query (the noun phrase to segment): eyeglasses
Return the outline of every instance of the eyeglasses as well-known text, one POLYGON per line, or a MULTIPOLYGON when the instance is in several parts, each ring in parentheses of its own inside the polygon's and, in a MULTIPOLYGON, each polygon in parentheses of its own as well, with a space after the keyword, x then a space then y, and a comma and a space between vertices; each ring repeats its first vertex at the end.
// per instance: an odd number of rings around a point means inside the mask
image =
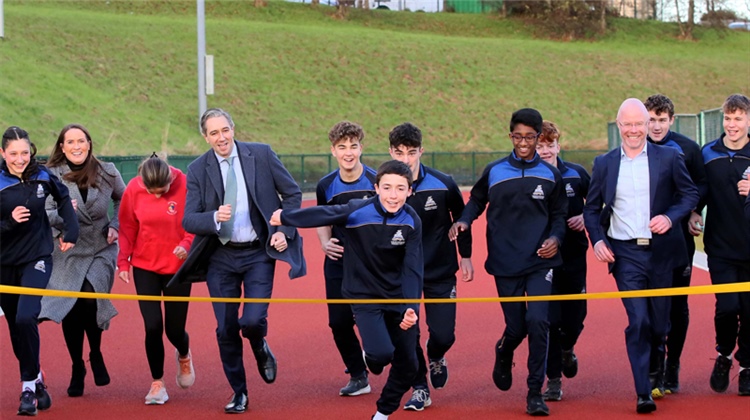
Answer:
POLYGON ((528 136, 524 136, 517 134, 509 134, 510 138, 515 142, 525 141, 528 142, 532 142, 536 140, 539 136, 541 134, 536 134, 528 136))
POLYGON ((637 128, 638 129, 645 127, 646 123, 647 122, 643 122, 627 123, 622 123, 618 121, 618 125, 622 128, 627 129, 637 128))

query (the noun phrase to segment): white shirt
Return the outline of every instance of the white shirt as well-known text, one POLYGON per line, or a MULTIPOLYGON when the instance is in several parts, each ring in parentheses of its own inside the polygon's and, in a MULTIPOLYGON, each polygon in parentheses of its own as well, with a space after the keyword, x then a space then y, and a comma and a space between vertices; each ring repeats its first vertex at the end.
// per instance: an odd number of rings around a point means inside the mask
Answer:
POLYGON ((615 195, 615 200, 612 206, 612 213, 610 226, 608 230, 608 237, 619 240, 627 240, 639 238, 652 238, 652 233, 649 227, 650 219, 650 178, 648 161, 647 146, 647 141, 641 152, 631 159, 625 153, 621 148, 620 165, 615 195))
MULTIPOLYGON (((248 193, 240 161, 238 157, 236 143, 234 143, 229 157, 225 159, 214 152, 219 163, 224 186, 226 189, 226 182, 229 165, 228 159, 233 159, 233 168, 237 181, 237 188, 236 207, 234 210, 234 221, 232 233, 231 242, 243 243, 255 241, 258 237, 251 223, 249 201, 248 193)), ((216 222, 217 232, 220 230, 221 224, 216 222)), ((214 221, 217 217, 214 213, 214 221)))

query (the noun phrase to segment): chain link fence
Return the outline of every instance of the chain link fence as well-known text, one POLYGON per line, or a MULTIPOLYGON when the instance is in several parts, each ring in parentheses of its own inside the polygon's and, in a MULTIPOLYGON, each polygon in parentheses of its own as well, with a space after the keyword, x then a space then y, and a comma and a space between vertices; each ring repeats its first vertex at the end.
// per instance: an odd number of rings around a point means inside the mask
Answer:
MULTIPOLYGON (((486 165, 493 161, 507 156, 510 151, 496 151, 494 152, 469 152, 465 153, 435 152, 424 153, 421 158, 422 163, 451 175, 460 186, 472 186, 480 176, 486 165)), ((299 185, 303 192, 314 192, 318 181, 324 176, 337 168, 337 163, 331 154, 280 154, 279 158, 299 185)), ((121 174, 126 183, 137 175, 138 166, 145 157, 137 156, 98 156, 101 160, 114 163, 121 174)), ((562 150, 559 156, 564 160, 580 164, 590 171, 594 157, 605 152, 600 150, 574 150, 568 151, 562 150)), ((187 166, 198 156, 189 156, 176 155, 168 157, 169 164, 187 173, 187 166)), ((391 158, 387 153, 362 155, 362 160, 364 164, 375 169, 383 162, 391 158)))

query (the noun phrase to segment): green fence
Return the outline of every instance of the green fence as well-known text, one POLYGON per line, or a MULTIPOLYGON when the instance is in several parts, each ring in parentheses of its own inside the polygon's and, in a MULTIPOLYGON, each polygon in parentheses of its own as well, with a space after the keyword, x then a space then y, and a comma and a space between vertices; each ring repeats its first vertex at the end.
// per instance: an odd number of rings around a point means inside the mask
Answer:
MULTIPOLYGON (((474 184, 481 174, 487 164, 508 155, 509 151, 498 151, 494 152, 472 152, 464 153, 436 152, 424 153, 421 159, 422 163, 452 175, 458 184, 462 186, 469 186, 474 184)), ((319 180, 337 167, 337 163, 331 154, 283 154, 278 156, 304 192, 313 192, 319 180)), ((126 183, 136 175, 138 166, 144 157, 134 156, 99 156, 101 160, 113 162, 120 172, 126 183)), ((562 159, 580 164, 590 171, 594 157, 604 152, 595 150, 577 150, 567 151, 563 150, 560 155, 562 159)), ((197 156, 168 156, 169 164, 186 172, 189 165, 197 156)), ((390 159, 389 154, 367 154, 362 157, 362 161, 367 165, 375 169, 384 161, 390 159)))
MULTIPOLYGON (((675 114, 675 121, 671 129, 690 138, 695 140, 701 146, 719 137, 723 131, 723 113, 720 108, 702 111, 698 114, 675 114)), ((618 128, 615 122, 609 122, 607 127, 608 135, 608 145, 610 150, 620 146, 621 142, 618 128)))

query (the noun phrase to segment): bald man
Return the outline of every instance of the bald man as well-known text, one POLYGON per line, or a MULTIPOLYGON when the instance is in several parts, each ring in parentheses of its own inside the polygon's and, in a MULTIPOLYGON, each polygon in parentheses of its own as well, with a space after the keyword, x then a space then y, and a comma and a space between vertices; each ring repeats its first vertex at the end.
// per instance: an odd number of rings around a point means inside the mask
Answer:
MULTIPOLYGON (((672 270, 687 263, 687 251, 681 229, 681 222, 697 205, 699 196, 697 188, 692 181, 681 156, 675 149, 647 143, 649 113, 641 101, 631 97, 623 102, 617 114, 617 123, 622 141, 622 146, 595 159, 590 187, 584 210, 584 220, 597 260, 608 263, 619 291, 639 290, 672 287, 672 270)), ((647 413, 657 410, 651 395, 651 385, 649 379, 649 362, 652 345, 663 350, 669 327, 670 297, 665 297, 622 299, 628 318, 628 326, 625 330, 626 347, 634 379, 637 398, 636 412, 647 413)))

